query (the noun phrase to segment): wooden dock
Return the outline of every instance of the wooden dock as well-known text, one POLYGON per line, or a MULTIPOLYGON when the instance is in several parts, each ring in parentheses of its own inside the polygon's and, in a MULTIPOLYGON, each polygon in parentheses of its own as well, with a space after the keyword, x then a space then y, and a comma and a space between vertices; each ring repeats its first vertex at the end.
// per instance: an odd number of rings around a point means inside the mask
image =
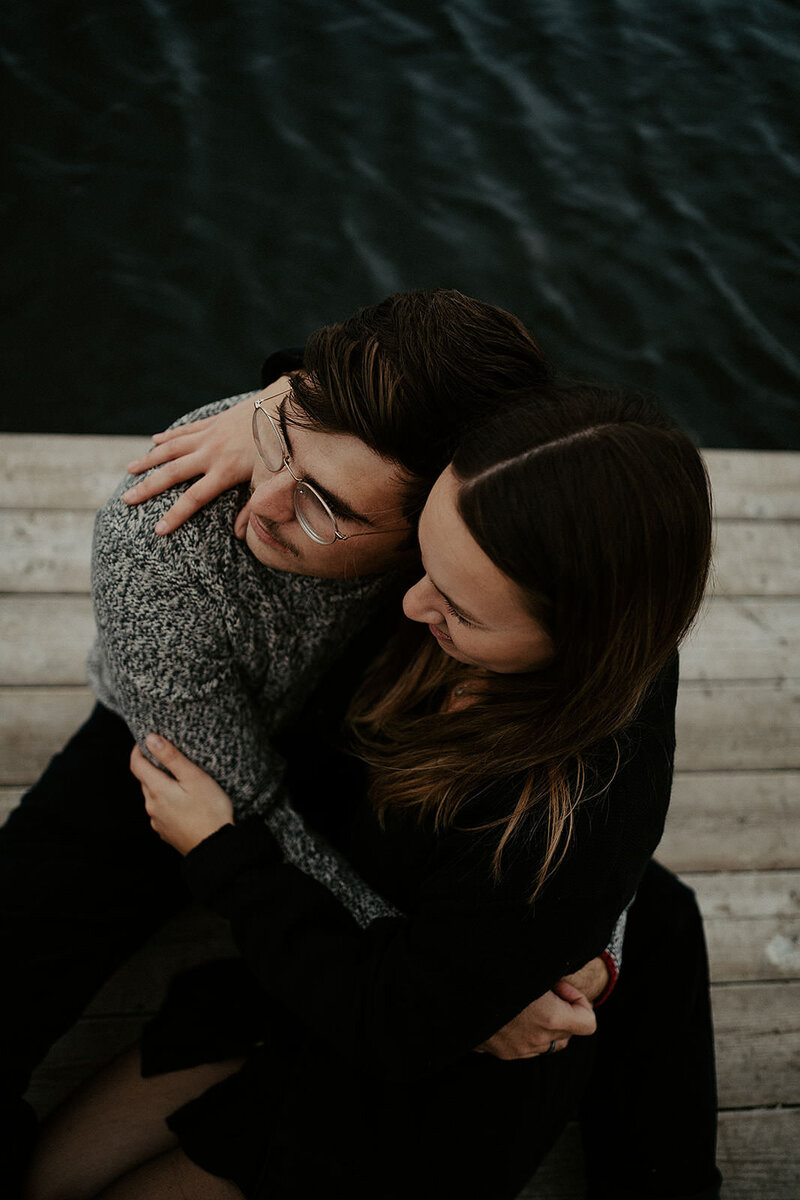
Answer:
MULTIPOLYGON (((711 958, 721 1105, 719 1156, 726 1200, 796 1200, 800 1186, 800 453, 708 451, 718 517, 714 594, 682 657, 677 773, 669 827, 658 856, 696 890, 704 914, 711 958)), ((141 452, 147 439, 0 435, 0 805, 6 814, 91 708, 92 699, 85 683, 84 660, 93 627, 88 588, 93 512, 113 489, 127 460, 141 452)), ((184 965, 226 949, 225 928, 196 911, 174 922, 101 991, 77 1028, 57 1045, 36 1076, 29 1096, 43 1113, 92 1068, 135 1039, 140 1023, 159 1001, 165 978, 184 965)), ((523 1195, 528 1200, 578 1200, 583 1195, 579 1143, 571 1129, 523 1195)))

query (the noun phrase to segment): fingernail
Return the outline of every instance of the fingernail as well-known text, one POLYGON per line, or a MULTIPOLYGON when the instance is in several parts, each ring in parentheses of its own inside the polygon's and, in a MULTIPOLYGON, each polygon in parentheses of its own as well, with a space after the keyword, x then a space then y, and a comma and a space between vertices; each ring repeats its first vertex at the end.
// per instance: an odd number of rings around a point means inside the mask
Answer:
POLYGON ((137 466, 138 460, 133 460, 126 465, 126 473, 134 473, 134 468, 137 466))
POLYGON ((155 532, 159 534, 166 534, 169 530, 168 523, 163 519, 158 521, 155 527, 155 532))
POLYGON ((149 734, 146 739, 146 743, 150 749, 157 750, 163 749, 165 745, 164 739, 156 734, 149 734))
POLYGON ((126 501, 130 500, 134 497, 136 493, 136 487, 131 487, 125 491, 122 495, 122 499, 126 501))

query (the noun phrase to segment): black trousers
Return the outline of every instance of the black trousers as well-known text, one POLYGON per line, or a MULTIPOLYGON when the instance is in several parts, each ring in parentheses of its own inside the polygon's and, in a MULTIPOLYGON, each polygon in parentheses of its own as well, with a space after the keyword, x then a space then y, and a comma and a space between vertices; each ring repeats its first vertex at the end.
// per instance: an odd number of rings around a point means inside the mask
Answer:
POLYGON ((20 1101, 31 1074, 55 1040, 71 1027, 105 980, 189 898, 179 870, 180 856, 153 833, 145 812, 141 791, 127 764, 134 740, 123 720, 99 705, 0 829, 0 960, 4 980, 0 995, 0 1175, 9 1190, 19 1185, 14 1182, 33 1140, 35 1126, 30 1109, 20 1101))
POLYGON ((588 1200, 629 1200, 683 1198, 711 1200, 719 1195, 720 1174, 715 1165, 717 1114, 717 1096, 707 954, 701 916, 693 892, 658 863, 649 863, 628 916, 620 978, 609 1000, 597 1010, 598 1030, 595 1040, 595 1063, 582 1107, 581 1126, 589 1183, 588 1200))
MULTIPOLYGON (((150 830, 139 785, 127 768, 133 739, 124 722, 99 704, 0 831, 0 957, 5 982, 0 990, 0 1176, 13 1196, 14 1176, 33 1138, 32 1116, 21 1100, 32 1072, 56 1039, 69 1029, 106 979, 189 898, 179 871, 180 857, 150 830)), ((598 1011, 597 1062, 582 1115, 592 1200, 713 1196, 718 1176, 714 1167, 716 1097, 706 955, 700 917, 691 891, 654 863, 648 869, 629 918, 622 975, 612 998, 598 1011)))

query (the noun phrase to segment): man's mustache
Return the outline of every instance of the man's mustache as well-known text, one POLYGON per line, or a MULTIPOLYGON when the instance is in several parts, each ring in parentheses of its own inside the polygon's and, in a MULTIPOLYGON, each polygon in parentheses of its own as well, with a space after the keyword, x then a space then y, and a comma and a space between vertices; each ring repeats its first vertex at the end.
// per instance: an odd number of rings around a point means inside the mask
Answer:
MULTIPOLYGON (((284 540, 278 533, 279 526, 274 522, 260 514, 251 514, 256 516, 261 525, 265 528, 268 534, 285 549, 296 558, 300 558, 299 551, 292 545, 284 540)), ((252 482, 248 486, 249 497, 252 497, 256 489, 252 482)))

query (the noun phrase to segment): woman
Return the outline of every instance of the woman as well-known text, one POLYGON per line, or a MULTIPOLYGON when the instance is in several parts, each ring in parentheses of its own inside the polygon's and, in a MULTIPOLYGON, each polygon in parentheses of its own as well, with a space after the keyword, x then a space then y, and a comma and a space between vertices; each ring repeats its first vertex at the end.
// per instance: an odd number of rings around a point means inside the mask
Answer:
MULTIPOLYGON (((244 1064, 232 1060, 135 1082, 134 1106, 149 1105, 151 1126, 110 1159, 102 1195, 113 1198, 163 1195, 285 1197, 330 1192, 358 1196, 515 1196, 559 1132, 586 1082, 592 1043, 575 1039, 562 1052, 507 1064, 472 1051, 555 981, 599 953, 633 892, 662 831, 672 762, 675 649, 698 611, 710 558, 710 505, 705 470, 694 446, 641 402, 588 387, 569 387, 550 405, 494 415, 467 437, 427 501, 418 532, 425 575, 403 601, 417 635, 392 644, 355 697, 348 716, 353 746, 367 774, 351 759, 306 780, 307 812, 370 883, 406 914, 361 929, 325 890, 284 862, 262 823, 235 824, 226 794, 166 743, 150 742, 174 780, 133 753, 154 829, 186 855, 185 873, 197 896, 230 919, 240 950, 264 988, 259 1035, 244 1064), (216 1078, 222 1080, 174 1114, 167 1131, 162 1117, 216 1078)), ((56 1129, 52 1144, 90 1145, 97 1112, 125 1099, 106 1086, 56 1129)), ((30 1196, 81 1194, 69 1187, 47 1191, 47 1144, 33 1175, 30 1196)), ((155 1048, 149 1068, 164 1072, 169 1050, 155 1048)), ((318 728, 309 717, 305 745, 318 747, 318 728)), ((133 1082, 130 1064, 117 1070, 117 1081, 133 1082)))

